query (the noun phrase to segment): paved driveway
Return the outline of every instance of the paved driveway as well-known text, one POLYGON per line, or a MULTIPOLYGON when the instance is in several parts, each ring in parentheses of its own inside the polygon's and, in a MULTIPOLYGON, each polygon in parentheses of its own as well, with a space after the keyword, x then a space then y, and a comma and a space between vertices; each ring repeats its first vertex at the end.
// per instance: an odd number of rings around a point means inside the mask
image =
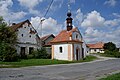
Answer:
POLYGON ((97 80, 97 78, 102 76, 107 75, 110 73, 117 71, 119 71, 120 69, 120 59, 108 59, 110 60, 101 61, 97 61, 96 63, 96 61, 84 63, 67 64, 61 65, 42 66, 29 67, 19 68, 0 68, 0 80, 97 80))

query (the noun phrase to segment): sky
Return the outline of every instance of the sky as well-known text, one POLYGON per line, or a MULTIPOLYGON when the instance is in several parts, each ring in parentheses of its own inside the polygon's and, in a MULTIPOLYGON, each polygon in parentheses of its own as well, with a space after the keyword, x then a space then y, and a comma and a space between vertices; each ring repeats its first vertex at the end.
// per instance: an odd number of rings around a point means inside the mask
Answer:
MULTIPOLYGON (((70 9, 72 14, 73 22, 73 26, 78 28, 80 31, 86 43, 107 42, 112 42, 116 44, 118 48, 119 46, 120 48, 120 0, 70 0, 70 9)), ((45 35, 52 34, 57 35, 61 30, 65 30, 66 29, 66 25, 65 22, 67 17, 68 7, 68 0, 53 0, 53 2, 46 16, 44 16, 46 12, 48 7, 50 4, 52 0, 0 0, 0 16, 4 16, 3 17, 6 22, 10 24, 14 23, 18 23, 26 20, 29 19, 33 26, 37 31, 40 36, 40 37, 45 35), (41 23, 40 22, 41 18, 42 19, 46 19, 41 23), (42 34, 41 31, 41 27, 42 29, 42 34)))

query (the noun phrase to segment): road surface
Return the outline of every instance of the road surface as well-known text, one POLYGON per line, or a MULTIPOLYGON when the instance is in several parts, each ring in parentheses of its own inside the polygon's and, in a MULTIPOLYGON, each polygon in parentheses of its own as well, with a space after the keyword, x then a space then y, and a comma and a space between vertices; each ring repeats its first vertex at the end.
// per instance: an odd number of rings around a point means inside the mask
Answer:
POLYGON ((57 65, 41 66, 26 67, 20 68, 0 68, 0 80, 96 80, 102 76, 102 77, 109 74, 118 71, 116 72, 120 71, 120 59, 106 59, 108 60, 96 61, 84 63, 65 64, 61 65, 57 65))

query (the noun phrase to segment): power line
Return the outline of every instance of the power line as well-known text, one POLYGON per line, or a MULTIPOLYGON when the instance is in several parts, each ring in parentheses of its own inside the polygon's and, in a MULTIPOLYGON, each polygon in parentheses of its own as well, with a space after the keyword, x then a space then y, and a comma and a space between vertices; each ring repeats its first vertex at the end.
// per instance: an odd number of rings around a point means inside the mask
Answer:
POLYGON ((46 13, 44 15, 45 18, 47 14, 54 0, 51 0, 51 2, 47 9, 46 13))

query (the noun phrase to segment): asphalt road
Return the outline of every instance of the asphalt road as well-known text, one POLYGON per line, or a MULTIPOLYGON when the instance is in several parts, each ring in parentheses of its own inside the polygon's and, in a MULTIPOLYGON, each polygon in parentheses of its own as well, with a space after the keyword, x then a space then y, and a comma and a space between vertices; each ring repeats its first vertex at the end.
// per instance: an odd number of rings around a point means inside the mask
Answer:
POLYGON ((67 64, 62 65, 58 65, 42 66, 27 67, 21 68, 0 68, 0 80, 96 80, 102 76, 104 76, 117 71, 120 71, 120 59, 108 59, 110 60, 101 61, 97 61, 96 63, 96 61, 84 63, 67 64))

